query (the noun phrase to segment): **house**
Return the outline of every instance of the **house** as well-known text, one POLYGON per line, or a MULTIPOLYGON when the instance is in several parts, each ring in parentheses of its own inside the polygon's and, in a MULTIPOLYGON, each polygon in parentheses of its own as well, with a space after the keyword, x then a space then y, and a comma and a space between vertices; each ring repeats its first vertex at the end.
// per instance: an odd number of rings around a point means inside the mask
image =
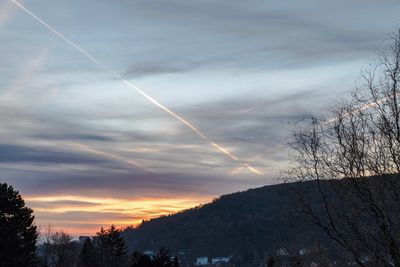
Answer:
POLYGON ((180 250, 178 254, 184 256, 182 255, 187 255, 188 254, 188 250, 187 249, 183 249, 181 250, 180 250))
POLYGON ((304 255, 309 254, 313 251, 311 249, 303 248, 304 249, 300 249, 298 253, 300 257, 301 256, 306 256, 304 255))
POLYGON ((143 252, 143 254, 149 257, 151 258, 149 259, 154 259, 156 255, 154 252, 155 251, 149 250, 147 250, 143 252))
POLYGON ((288 256, 290 255, 289 251, 285 248, 281 248, 277 250, 276 253, 277 256, 288 256))
POLYGON ((228 263, 230 261, 230 257, 216 257, 215 259, 214 257, 211 261, 212 265, 213 264, 228 263))
POLYGON ((196 260, 195 265, 199 266, 203 266, 208 264, 208 257, 202 256, 203 257, 198 257, 196 260))

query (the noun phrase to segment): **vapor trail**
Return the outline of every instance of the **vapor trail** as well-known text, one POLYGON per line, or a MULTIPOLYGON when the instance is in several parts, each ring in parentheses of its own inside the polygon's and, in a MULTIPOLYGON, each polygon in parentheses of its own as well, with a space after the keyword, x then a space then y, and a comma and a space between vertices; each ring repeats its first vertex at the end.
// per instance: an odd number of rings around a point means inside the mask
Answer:
MULTIPOLYGON (((361 112, 365 110, 368 110, 386 102, 391 99, 387 96, 376 100, 376 102, 367 103, 344 114, 345 119, 346 118, 354 114, 360 113, 361 112)), ((331 118, 326 121, 328 124, 336 122, 339 119, 335 118, 331 118)), ((400 96, 400 93, 396 93, 396 96, 400 96)))
POLYGON ((98 66, 106 70, 111 73, 114 77, 136 91, 152 103, 185 125, 204 140, 209 143, 218 150, 233 160, 239 163, 244 166, 250 171, 258 175, 262 175, 261 172, 256 169, 249 164, 243 161, 233 154, 228 151, 223 147, 210 139, 209 137, 194 126, 187 120, 181 116, 169 109, 165 106, 152 97, 142 90, 134 85, 119 74, 101 62, 88 52, 56 30, 25 7, 16 0, 10 0, 17 6, 32 17, 50 31, 66 42, 71 46, 77 50, 98 66))

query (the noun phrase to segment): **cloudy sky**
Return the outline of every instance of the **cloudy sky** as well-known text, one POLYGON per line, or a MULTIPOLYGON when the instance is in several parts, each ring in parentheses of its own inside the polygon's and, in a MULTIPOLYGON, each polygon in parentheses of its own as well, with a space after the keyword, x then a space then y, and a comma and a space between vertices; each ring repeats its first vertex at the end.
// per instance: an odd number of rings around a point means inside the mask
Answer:
POLYGON ((280 171, 287 163, 288 154, 287 141, 290 125, 310 114, 325 112, 330 103, 352 89, 360 72, 387 44, 386 39, 399 25, 400 2, 396 0, 339 0, 335 1, 305 0, 224 1, 152 0, 23 0, 23 5, 58 31, 87 51, 103 63, 170 109, 183 117, 213 141, 241 160, 237 162, 224 154, 179 121, 87 58, 43 26, 9 0, 0 0, 0 180, 11 184, 21 192, 29 205, 34 208, 38 225, 52 224, 73 234, 92 234, 102 225, 114 223, 120 226, 136 224, 142 220, 194 206, 211 200, 218 195, 276 182, 280 171), (263 175, 253 173, 243 164, 250 164, 263 175))

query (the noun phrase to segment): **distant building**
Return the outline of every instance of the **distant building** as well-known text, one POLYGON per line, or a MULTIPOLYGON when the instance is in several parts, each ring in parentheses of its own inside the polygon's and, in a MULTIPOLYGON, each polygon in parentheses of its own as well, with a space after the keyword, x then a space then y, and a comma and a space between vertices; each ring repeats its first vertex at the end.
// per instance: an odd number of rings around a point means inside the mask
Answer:
POLYGON ((211 261, 212 265, 213 264, 228 263, 230 261, 230 257, 216 257, 215 259, 214 257, 211 261))
POLYGON ((285 248, 281 248, 277 250, 276 253, 277 256, 288 256, 290 255, 289 251, 285 248))
POLYGON ((204 257, 198 257, 196 260, 195 265, 200 266, 207 265, 208 263, 208 257, 202 256, 204 257))
POLYGON ((189 250, 184 249, 180 250, 178 254, 181 255, 185 255, 189 252, 187 251, 189 250))
POLYGON ((152 259, 154 259, 156 255, 154 251, 150 250, 147 250, 143 252, 143 254, 151 258, 152 259))
POLYGON ((362 263, 366 263, 370 261, 370 260, 369 256, 365 255, 361 256, 361 259, 360 259, 362 263))
POLYGON ((305 256, 305 255, 310 253, 313 251, 311 249, 303 248, 304 249, 300 249, 298 253, 300 257, 301 256, 305 256))

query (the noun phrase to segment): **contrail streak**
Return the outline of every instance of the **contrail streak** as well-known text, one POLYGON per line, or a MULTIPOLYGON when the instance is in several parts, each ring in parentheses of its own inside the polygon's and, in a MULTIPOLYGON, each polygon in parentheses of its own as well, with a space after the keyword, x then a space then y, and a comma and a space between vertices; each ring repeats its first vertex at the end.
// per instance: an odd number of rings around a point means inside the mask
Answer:
MULTIPOLYGON (((375 102, 367 103, 344 114, 345 119, 346 118, 354 114, 360 113, 361 112, 365 110, 368 110, 386 102, 390 100, 389 96, 387 96, 376 100, 375 102)), ((329 124, 335 122, 339 119, 334 117, 329 119, 325 122, 329 124)), ((400 93, 396 93, 396 96, 400 96, 400 93)))
POLYGON ((50 31, 66 42, 71 46, 77 50, 98 66, 106 70, 111 73, 114 77, 136 91, 152 103, 161 109, 165 112, 173 117, 178 120, 189 128, 201 138, 209 143, 218 150, 233 160, 239 163, 244 166, 250 171, 258 175, 262 175, 262 173, 253 167, 249 164, 243 161, 220 145, 215 142, 202 132, 194 126, 187 120, 181 116, 169 109, 165 106, 152 97, 142 90, 134 85, 119 74, 101 62, 88 52, 56 30, 25 7, 16 0, 10 0, 17 6, 32 17, 50 31))

